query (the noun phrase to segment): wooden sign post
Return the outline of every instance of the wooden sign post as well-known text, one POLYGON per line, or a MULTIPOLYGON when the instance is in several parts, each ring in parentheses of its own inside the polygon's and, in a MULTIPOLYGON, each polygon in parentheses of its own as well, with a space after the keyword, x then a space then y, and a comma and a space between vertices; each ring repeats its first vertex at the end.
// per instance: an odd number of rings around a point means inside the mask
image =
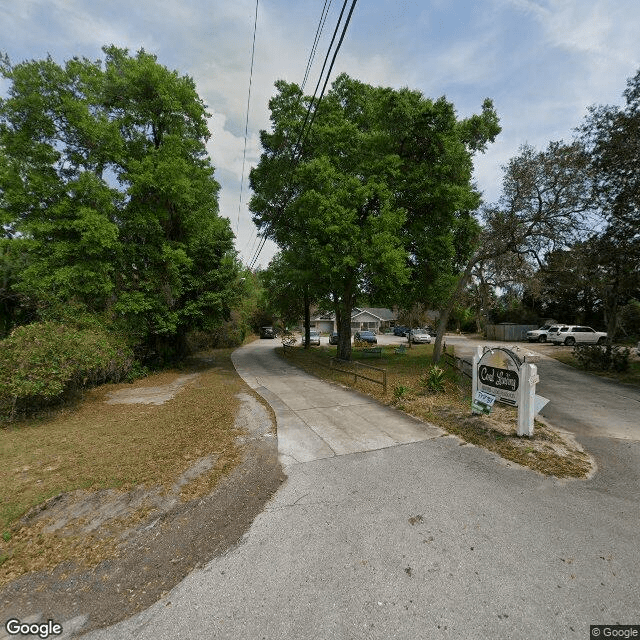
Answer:
MULTIPOLYGON (((522 361, 513 351, 502 347, 489 348, 485 347, 484 351, 479 346, 473 356, 472 403, 477 405, 476 396, 480 394, 489 394, 495 396, 496 401, 518 407, 517 436, 533 436, 534 416, 547 401, 535 395, 536 384, 539 380, 536 365, 522 361)), ((473 407, 476 413, 478 407, 473 407)))

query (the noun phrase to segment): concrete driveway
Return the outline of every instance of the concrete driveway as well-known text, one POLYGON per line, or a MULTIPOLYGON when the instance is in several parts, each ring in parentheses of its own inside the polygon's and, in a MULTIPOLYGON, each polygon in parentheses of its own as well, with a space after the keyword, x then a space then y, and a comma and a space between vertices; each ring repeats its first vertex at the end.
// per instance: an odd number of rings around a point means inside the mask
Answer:
MULTIPOLYGON (((285 640, 327 639, 528 639, 589 638, 590 624, 640 624, 640 568, 638 480, 599 473, 587 481, 559 481, 510 464, 479 448, 462 444, 454 437, 431 437, 339 455, 316 456, 316 439, 310 436, 312 460, 296 462, 306 438, 296 436, 297 447, 290 447, 281 424, 288 479, 237 547, 194 572, 155 606, 117 625, 88 635, 92 640, 238 638, 285 640)), ((332 384, 316 383, 270 356, 273 341, 249 344, 235 353, 242 375, 275 404, 279 417, 304 422, 294 430, 311 430, 326 444, 323 432, 342 409, 359 417, 366 402, 358 394, 341 396, 340 405, 323 406, 339 392, 332 384), (307 419, 309 410, 317 411, 318 419, 307 419), (301 383, 304 392, 289 393, 301 383)), ((633 441, 616 441, 625 443, 619 452, 628 468, 640 462, 640 444, 633 441)), ((391 414, 380 406, 381 413, 370 422, 392 439, 395 428, 383 429, 391 414)), ((353 434, 343 425, 350 442, 362 441, 363 423, 358 421, 353 434)), ((375 413, 376 405, 370 404, 366 412, 375 413)))
POLYGON ((442 436, 444 432, 436 427, 419 421, 407 415, 383 406, 366 396, 334 385, 330 385, 288 364, 275 354, 273 341, 262 340, 237 351, 231 356, 236 369, 246 383, 268 401, 276 414, 278 429, 278 449, 281 462, 285 465, 341 455, 378 449, 442 436))

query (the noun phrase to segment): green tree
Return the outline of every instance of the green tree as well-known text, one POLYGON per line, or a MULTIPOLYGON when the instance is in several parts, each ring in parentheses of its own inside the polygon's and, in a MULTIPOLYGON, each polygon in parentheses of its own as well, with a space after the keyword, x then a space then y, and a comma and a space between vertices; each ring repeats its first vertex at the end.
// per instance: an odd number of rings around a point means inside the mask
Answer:
POLYGON ((595 105, 590 107, 588 115, 579 129, 582 141, 590 155, 593 176, 592 191, 609 223, 623 230, 626 234, 636 238, 640 235, 640 154, 638 144, 640 140, 640 70, 628 82, 624 94, 626 105, 622 107, 607 105, 595 105))
POLYGON ((310 266, 323 276, 315 292, 333 301, 339 326, 338 357, 350 358, 350 315, 358 295, 366 294, 379 303, 393 303, 405 296, 410 273, 419 274, 422 287, 413 287, 423 300, 430 295, 428 287, 438 290, 441 270, 451 263, 457 249, 454 235, 464 236, 470 219, 461 210, 477 202, 478 196, 471 184, 471 151, 482 148, 500 130, 490 102, 485 103, 482 115, 458 122, 452 105, 441 99, 433 103, 416 91, 372 87, 342 74, 313 114, 313 127, 302 136, 307 106, 311 103, 295 84, 277 83, 278 94, 270 103, 273 131, 260 133, 264 151, 259 166, 251 172, 251 183, 255 194, 250 206, 260 230, 288 250, 300 253, 303 248, 310 266))
POLYGON ((297 325, 301 317, 308 313, 308 305, 305 305, 305 299, 309 297, 308 293, 309 283, 312 278, 304 264, 299 264, 296 255, 282 250, 274 256, 266 269, 259 274, 264 290, 265 305, 272 322, 275 317, 285 327, 291 325, 297 325))
POLYGON ((61 67, 50 58, 13 65, 3 58, 2 75, 11 82, 8 97, 0 102, 1 206, 3 224, 13 232, 12 241, 23 243, 26 260, 13 289, 41 308, 74 300, 94 312, 106 312, 127 326, 151 351, 182 350, 187 329, 211 327, 229 315, 231 306, 239 299, 237 281, 239 266, 228 221, 218 216, 218 185, 204 144, 209 136, 206 120, 208 115, 192 79, 160 66, 155 57, 141 50, 135 56, 113 46, 104 48, 105 62, 74 58, 61 67))
POLYGON ((640 276, 640 70, 628 83, 624 95, 626 103, 625 107, 609 106, 592 106, 587 117, 580 128, 581 138, 590 155, 593 179, 591 194, 601 210, 605 223, 597 237, 592 240, 598 259, 595 274, 602 290, 609 342, 616 334, 620 308, 626 304, 636 295, 634 291, 640 276))

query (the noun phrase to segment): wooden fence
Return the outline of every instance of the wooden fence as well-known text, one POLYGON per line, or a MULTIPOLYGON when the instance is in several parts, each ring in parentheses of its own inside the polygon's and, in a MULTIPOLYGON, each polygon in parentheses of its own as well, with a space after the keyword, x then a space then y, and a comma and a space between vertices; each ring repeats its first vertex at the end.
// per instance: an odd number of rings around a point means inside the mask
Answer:
POLYGON ((472 379, 472 362, 459 357, 453 356, 446 352, 441 355, 445 359, 446 363, 456 369, 469 378, 472 379))
POLYGON ((354 384, 360 378, 382 385, 385 393, 387 392, 387 373, 386 369, 369 365, 358 361, 350 361, 349 364, 353 367, 350 369, 339 367, 346 361, 342 361, 336 358, 331 358, 330 363, 330 369, 354 376, 354 384), (369 370, 373 370, 382 373, 382 380, 375 379, 364 374, 360 373, 360 369, 369 370))
POLYGON ((510 342, 517 341, 527 341, 527 331, 533 330, 538 328, 538 325, 523 325, 504 323, 505 324, 491 325, 492 324, 486 326, 486 338, 490 340, 506 341, 510 342))

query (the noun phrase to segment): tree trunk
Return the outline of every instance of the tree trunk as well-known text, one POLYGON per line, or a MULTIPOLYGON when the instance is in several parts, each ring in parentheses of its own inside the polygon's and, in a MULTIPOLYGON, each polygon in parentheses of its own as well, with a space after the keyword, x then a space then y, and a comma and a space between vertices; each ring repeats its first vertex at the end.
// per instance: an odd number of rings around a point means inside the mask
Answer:
POLYGON ((606 350, 607 361, 611 364, 612 358, 612 346, 615 335, 617 331, 618 315, 619 280, 617 272, 614 282, 605 295, 606 307, 605 312, 607 333, 606 350))
POLYGON ((309 286, 305 283, 303 295, 304 313, 304 348, 306 349, 310 348, 310 311, 309 290, 309 286))
POLYGON ((339 326, 338 330, 339 336, 337 357, 342 360, 351 360, 351 316, 353 301, 353 287, 351 282, 345 289, 337 315, 339 319, 339 326))
POLYGON ((463 273, 459 279, 456 287, 449 299, 445 307, 441 310, 438 324, 436 340, 435 340, 432 359, 434 363, 438 363, 442 354, 442 343, 450 314, 463 289, 469 280, 473 267, 478 259, 479 251, 476 251, 471 257, 463 273))

